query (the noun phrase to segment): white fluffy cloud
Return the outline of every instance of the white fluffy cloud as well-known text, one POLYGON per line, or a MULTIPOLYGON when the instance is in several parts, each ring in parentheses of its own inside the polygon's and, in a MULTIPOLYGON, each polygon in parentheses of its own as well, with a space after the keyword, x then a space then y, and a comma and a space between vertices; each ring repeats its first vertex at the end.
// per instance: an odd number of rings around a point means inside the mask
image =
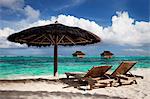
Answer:
MULTIPOLYGON (((29 25, 29 24, 33 24, 31 23, 38 21, 40 17, 40 11, 38 10, 36 10, 29 5, 25 5, 25 1, 23 0, 0 0, 0 9, 1 7, 4 8, 2 7, 9 9, 12 13, 10 14, 14 13, 18 13, 18 16, 22 16, 24 17, 25 15, 25 18, 19 21, 9 21, 1 19, 0 20, 0 24, 1 22, 0 27, 6 28, 7 27, 8 27, 15 30, 19 30, 27 28, 29 25)), ((1 8, 0 10, 3 11, 1 8)), ((8 12, 3 12, 6 13, 8 12)))
MULTIPOLYGON (((89 21, 89 20, 68 15, 60 15, 56 17, 54 16, 51 17, 50 20, 40 20, 36 22, 29 24, 27 24, 21 27, 19 27, 17 31, 20 30, 31 27, 36 26, 46 25, 52 23, 53 23, 57 20, 58 22, 69 26, 73 26, 82 28, 92 32, 99 36, 102 40, 103 43, 113 44, 120 45, 125 46, 123 45, 138 46, 142 46, 146 44, 150 44, 150 39, 149 41, 150 35, 150 22, 140 22, 136 21, 132 18, 130 18, 127 12, 116 12, 118 13, 114 16, 112 16, 112 25, 108 27, 103 27, 97 24, 93 21, 89 21)), ((5 31, 9 28, 5 29, 1 29, 0 32, 0 37, 2 37, 2 35, 8 36, 10 32, 15 32, 16 30, 8 31, 5 31)), ((0 45, 1 48, 5 46, 10 47, 13 47, 8 44, 8 45, 3 44, 4 46, 2 46, 0 45)), ((5 43, 1 40, 0 41, 1 43, 5 43)))
POLYGON ((39 18, 40 14, 39 10, 34 10, 31 6, 27 5, 24 9, 25 13, 29 20, 37 20, 39 18))
POLYGON ((0 0, 0 6, 3 7, 9 8, 15 10, 21 10, 19 9, 23 8, 24 4, 24 0, 0 0))
POLYGON ((13 43, 8 41, 7 38, 9 35, 15 32, 14 30, 6 27, 7 28, 1 29, 0 30, 0 48, 4 48, 17 47, 22 47, 25 45, 16 44, 18 43, 13 43))
POLYGON ((28 18, 25 20, 29 21, 28 20, 32 21, 36 20, 37 21, 39 19, 40 15, 40 11, 38 10, 36 10, 29 5, 25 5, 25 4, 24 0, 0 0, 0 7, 8 8, 9 9, 13 11, 17 11, 20 12, 26 16, 28 18))
POLYGON ((150 22, 140 22, 136 21, 132 18, 130 18, 127 12, 123 12, 123 13, 118 12, 117 15, 112 17, 112 26, 108 27, 103 29, 102 37, 104 41, 110 42, 115 44, 124 45, 143 46, 141 45, 145 44, 150 44, 150 39, 149 41, 150 35, 150 22))
MULTIPOLYGON (((55 23, 55 21, 57 21, 62 24, 69 26, 79 27, 83 29, 88 30, 94 33, 99 36, 100 36, 101 32, 102 33, 103 28, 104 27, 100 26, 93 21, 90 21, 86 19, 82 18, 78 18, 73 16, 67 15, 68 16, 64 15, 58 15, 57 17, 53 16, 48 20, 40 20, 35 22, 31 24, 27 24, 23 26, 21 26, 25 28, 23 29, 37 26, 40 26, 50 24, 55 23)), ((20 29, 22 29, 21 27, 20 29)))

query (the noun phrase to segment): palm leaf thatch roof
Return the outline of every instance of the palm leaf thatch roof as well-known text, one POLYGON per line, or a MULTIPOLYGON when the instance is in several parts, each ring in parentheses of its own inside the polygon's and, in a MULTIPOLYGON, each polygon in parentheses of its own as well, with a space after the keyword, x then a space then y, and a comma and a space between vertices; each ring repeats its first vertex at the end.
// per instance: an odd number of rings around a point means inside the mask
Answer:
POLYGON ((111 55, 115 55, 109 51, 104 51, 105 52, 101 53, 101 56, 111 55))
POLYGON ((76 45, 83 45, 96 43, 101 41, 101 39, 99 37, 92 33, 83 29, 81 29, 77 27, 70 27, 62 24, 56 23, 58 24, 54 23, 56 24, 51 24, 43 26, 33 27, 19 32, 11 35, 7 38, 9 41, 16 42, 22 44, 26 43, 29 46, 39 46, 37 47, 45 46, 56 45, 54 44, 60 45, 64 45, 62 46, 69 45, 69 46, 76 45))
POLYGON ((64 24, 54 23, 56 24, 51 24, 43 26, 33 27, 22 31, 11 35, 7 38, 9 41, 16 42, 22 44, 27 44, 29 46, 35 46, 39 47, 44 46, 49 46, 54 45, 54 76, 57 76, 58 74, 58 45, 64 45, 62 46, 69 45, 69 46, 76 45, 83 45, 96 43, 101 41, 101 39, 99 37, 92 33, 83 29, 81 29, 77 27, 71 27, 63 25, 64 24))
POLYGON ((74 55, 72 56, 81 55, 86 55, 81 51, 77 51, 71 55, 74 55))

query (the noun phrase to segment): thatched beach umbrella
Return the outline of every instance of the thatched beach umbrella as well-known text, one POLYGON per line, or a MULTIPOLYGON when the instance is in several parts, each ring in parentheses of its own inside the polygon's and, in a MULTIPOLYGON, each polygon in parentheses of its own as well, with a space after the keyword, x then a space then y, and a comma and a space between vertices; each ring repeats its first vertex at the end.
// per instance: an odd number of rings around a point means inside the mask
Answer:
POLYGON ((58 45, 62 45, 63 46, 67 45, 71 46, 76 45, 83 45, 96 43, 101 41, 101 39, 97 36, 94 34, 90 32, 77 27, 72 27, 66 26, 57 22, 54 23, 56 24, 51 24, 43 26, 33 27, 22 31, 11 35, 7 38, 9 41, 16 42, 22 44, 27 44, 29 46, 35 46, 39 47, 44 46, 49 46, 53 45, 54 47, 54 76, 57 76, 58 72, 57 74, 58 65, 57 62, 58 60, 57 55, 57 51, 58 45))

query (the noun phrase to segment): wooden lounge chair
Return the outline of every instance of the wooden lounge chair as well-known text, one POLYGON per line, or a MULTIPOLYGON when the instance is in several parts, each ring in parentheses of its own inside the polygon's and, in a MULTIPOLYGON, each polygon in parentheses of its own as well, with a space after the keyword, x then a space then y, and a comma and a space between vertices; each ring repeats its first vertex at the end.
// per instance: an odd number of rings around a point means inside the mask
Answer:
MULTIPOLYGON (((113 73, 105 74, 105 77, 107 78, 101 79, 102 78, 96 79, 97 80, 93 79, 94 80, 96 80, 94 81, 98 83, 101 82, 99 83, 105 82, 106 84, 108 80, 106 79, 116 79, 112 82, 111 82, 110 86, 115 86, 112 84, 114 84, 118 83, 119 85, 119 86, 123 84, 128 84, 126 83, 130 84, 134 83, 137 84, 136 78, 139 77, 137 78, 142 78, 143 80, 143 76, 133 75, 131 72, 128 71, 138 62, 132 61, 123 61, 113 73), (128 72, 130 73, 128 74, 127 75, 128 72)), ((97 83, 93 83, 93 87, 94 85, 95 84, 97 83)), ((109 81, 108 83, 110 83, 109 81)))
POLYGON ((93 78, 102 76, 112 67, 110 66, 95 66, 89 70, 88 70, 87 74, 86 72, 67 72, 65 73, 67 77, 68 78, 70 77, 68 76, 72 76, 76 78, 80 78, 91 77, 93 78))
POLYGON ((129 70, 138 62, 132 61, 125 61, 121 62, 121 64, 117 67, 119 68, 115 69, 115 71, 109 76, 114 77, 115 77, 119 75, 125 75, 128 74, 126 73, 130 71, 129 70))
POLYGON ((119 85, 122 85, 124 83, 120 81, 123 80, 123 81, 126 80, 125 82, 127 82, 128 80, 129 84, 130 84, 134 83, 137 84, 136 78, 142 78, 143 80, 143 76, 133 75, 129 70, 138 62, 132 61, 124 61, 119 65, 121 66, 117 66, 119 67, 109 76, 112 78, 116 78, 118 81, 119 85))
MULTIPOLYGON (((90 72, 94 67, 89 71, 89 73, 82 75, 82 82, 83 80, 88 82, 88 85, 90 85, 90 89, 92 89, 96 87, 101 87, 103 85, 104 85, 103 87, 105 87, 109 85, 110 87, 112 86, 116 86, 114 85, 119 84, 119 86, 125 83, 125 84, 129 83, 130 84, 135 83, 135 84, 137 83, 136 78, 142 78, 143 80, 143 76, 134 75, 130 72, 129 71, 137 62, 133 61, 123 61, 114 72, 110 73, 104 73, 107 72, 111 67, 110 65, 110 68, 98 76, 88 75, 91 74, 90 72), (127 73, 129 72, 129 74, 127 73)), ((76 78, 81 78, 79 77, 75 74, 73 74, 76 78)), ((71 75, 71 74, 67 74, 70 75, 71 75)), ((94 73, 96 73, 95 71, 94 73)), ((97 73, 99 73, 98 71, 97 73)), ((79 75, 81 75, 80 73, 79 75)))
MULTIPOLYGON (((82 73, 78 72, 80 73, 72 72, 68 72, 64 73, 68 76, 66 77, 69 78, 69 76, 73 76, 78 79, 79 82, 85 82, 83 81, 87 82, 88 85, 90 85, 90 89, 94 89, 93 88, 94 83, 97 83, 92 79, 96 78, 95 79, 98 77, 99 79, 99 77, 103 77, 104 75, 112 66, 95 66, 86 73, 82 73)), ((107 86, 106 82, 105 84, 101 84, 101 86, 106 87, 107 86)))

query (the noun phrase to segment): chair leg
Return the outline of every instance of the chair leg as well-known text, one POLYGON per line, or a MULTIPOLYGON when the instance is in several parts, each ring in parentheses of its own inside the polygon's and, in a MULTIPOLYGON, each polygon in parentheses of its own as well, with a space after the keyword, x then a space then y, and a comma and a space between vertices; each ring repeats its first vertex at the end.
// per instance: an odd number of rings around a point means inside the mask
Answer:
POLYGON ((110 87, 114 86, 113 85, 113 81, 110 81, 110 87))
POLYGON ((90 90, 94 89, 95 82, 94 84, 94 82, 89 80, 88 83, 89 86, 90 84, 90 90))
POLYGON ((134 83, 137 84, 137 82, 138 81, 134 80, 134 83))
POLYGON ((120 86, 122 85, 121 79, 118 78, 119 87, 120 86))
POLYGON ((67 79, 69 79, 69 75, 65 75, 67 76, 67 79))
POLYGON ((90 84, 90 90, 94 89, 93 88, 93 84, 90 84))

